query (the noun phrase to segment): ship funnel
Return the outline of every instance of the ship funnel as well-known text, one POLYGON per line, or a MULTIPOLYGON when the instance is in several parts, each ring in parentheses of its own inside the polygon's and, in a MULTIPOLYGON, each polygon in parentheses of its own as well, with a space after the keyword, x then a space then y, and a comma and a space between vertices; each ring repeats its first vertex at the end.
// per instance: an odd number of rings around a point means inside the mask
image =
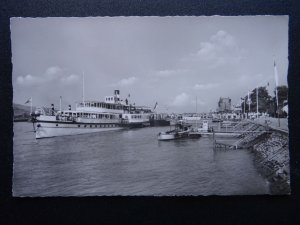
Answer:
POLYGON ((55 110, 54 105, 55 104, 51 104, 51 115, 54 115, 55 110))
POLYGON ((119 98, 120 92, 119 90, 114 90, 114 92, 115 102, 119 102, 120 100, 120 96, 119 98))

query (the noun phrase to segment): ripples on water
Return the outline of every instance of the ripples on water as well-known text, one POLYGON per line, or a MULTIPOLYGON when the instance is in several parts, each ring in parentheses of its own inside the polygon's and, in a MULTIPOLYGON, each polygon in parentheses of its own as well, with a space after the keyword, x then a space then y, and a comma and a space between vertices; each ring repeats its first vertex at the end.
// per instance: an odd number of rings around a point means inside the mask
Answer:
POLYGON ((212 150, 212 138, 204 137, 197 139, 185 139, 173 141, 161 142, 157 141, 157 133, 169 127, 159 127, 116 131, 41 139, 35 140, 31 123, 14 123, 14 157, 13 192, 14 196, 85 196, 108 195, 228 195, 269 194, 267 183, 258 173, 254 166, 252 154, 247 150, 212 150))

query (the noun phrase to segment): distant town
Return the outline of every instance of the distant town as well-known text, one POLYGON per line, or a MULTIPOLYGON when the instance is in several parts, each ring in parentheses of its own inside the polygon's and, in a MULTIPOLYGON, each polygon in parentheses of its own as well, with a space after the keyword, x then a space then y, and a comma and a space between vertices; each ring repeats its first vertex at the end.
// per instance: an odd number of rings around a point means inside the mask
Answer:
MULTIPOLYGON (((249 94, 241 98, 239 104, 233 104, 231 97, 220 97, 216 105, 217 105, 216 110, 212 110, 209 112, 194 112, 178 113, 174 112, 170 113, 159 113, 163 117, 169 117, 173 119, 177 119, 186 116, 200 117, 202 119, 210 118, 226 120, 238 120, 247 118, 252 119, 263 116, 264 117, 275 117, 284 118, 288 116, 288 87, 284 85, 277 87, 278 95, 278 106, 277 108, 276 98, 271 96, 268 92, 267 87, 260 87, 257 89, 252 90, 249 94)), ((17 104, 13 103, 14 113, 14 122, 23 121, 28 121, 30 118, 30 106, 26 105, 17 104)), ((50 109, 50 106, 44 107, 50 109)), ((35 110, 36 106, 32 108, 35 110)))

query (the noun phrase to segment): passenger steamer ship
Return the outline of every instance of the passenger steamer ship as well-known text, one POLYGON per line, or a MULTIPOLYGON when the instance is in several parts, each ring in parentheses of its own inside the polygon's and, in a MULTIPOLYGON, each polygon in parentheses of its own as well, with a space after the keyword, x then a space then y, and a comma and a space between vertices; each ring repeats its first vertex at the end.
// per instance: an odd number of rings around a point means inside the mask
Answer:
POLYGON ((68 110, 55 111, 53 103, 49 113, 47 113, 42 109, 37 110, 32 116, 32 121, 34 125, 35 133, 37 139, 42 138, 59 136, 80 134, 106 131, 119 130, 128 127, 141 127, 149 125, 149 118, 152 113, 151 109, 146 107, 137 107, 129 104, 127 99, 124 101, 120 99, 120 90, 115 90, 113 96, 106 96, 104 101, 83 101, 76 104, 75 110, 71 110, 70 104, 68 110))

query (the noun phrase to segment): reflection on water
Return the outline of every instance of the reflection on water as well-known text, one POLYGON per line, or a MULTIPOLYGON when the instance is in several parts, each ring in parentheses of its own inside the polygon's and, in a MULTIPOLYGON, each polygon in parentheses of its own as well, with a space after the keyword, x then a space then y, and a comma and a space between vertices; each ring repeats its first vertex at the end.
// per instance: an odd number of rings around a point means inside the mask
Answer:
POLYGON ((33 132, 28 132, 33 129, 30 123, 16 123, 14 129, 15 134, 14 141, 14 163, 13 192, 15 196, 77 196, 110 195, 207 195, 264 194, 268 193, 268 186, 266 182, 257 172, 253 164, 252 154, 246 150, 213 150, 211 137, 203 137, 199 139, 185 139, 161 142, 157 141, 157 133, 168 128, 149 128, 115 131, 35 140, 33 132))

